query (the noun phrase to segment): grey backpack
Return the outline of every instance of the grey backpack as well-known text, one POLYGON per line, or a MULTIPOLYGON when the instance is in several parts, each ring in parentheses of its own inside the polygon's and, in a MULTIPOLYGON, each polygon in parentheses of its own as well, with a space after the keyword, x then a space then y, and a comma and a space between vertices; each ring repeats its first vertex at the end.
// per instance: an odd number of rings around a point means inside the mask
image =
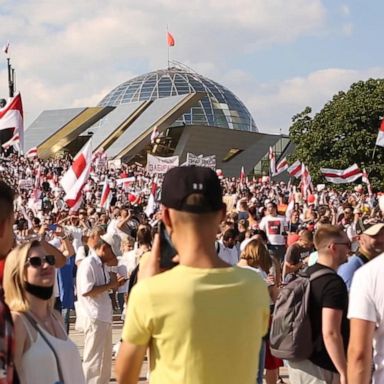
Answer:
POLYGON ((295 279, 289 282, 286 286, 282 288, 275 304, 269 339, 271 351, 272 355, 281 359, 292 360, 303 360, 309 358, 313 351, 313 346, 311 326, 308 309, 310 293, 310 282, 322 276, 330 274, 335 274, 335 272, 328 269, 322 269, 311 274, 299 273, 295 279))

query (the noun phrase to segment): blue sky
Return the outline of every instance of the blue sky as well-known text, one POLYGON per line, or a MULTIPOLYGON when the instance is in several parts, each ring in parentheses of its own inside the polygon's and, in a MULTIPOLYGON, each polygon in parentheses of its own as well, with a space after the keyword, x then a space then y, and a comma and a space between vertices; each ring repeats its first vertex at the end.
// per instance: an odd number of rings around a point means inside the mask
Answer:
MULTIPOLYGON (((347 90, 353 82, 371 77, 384 77, 384 55, 381 44, 384 1, 264 0, 153 0, 145 2, 141 0, 68 0, 64 2, 55 0, 22 0, 16 1, 0 0, 0 34, 4 45, 9 39, 12 62, 17 72, 17 85, 23 98, 27 126, 45 109, 87 106, 93 106, 117 85, 135 76, 165 67, 167 63, 167 49, 165 35, 167 23, 177 42, 171 50, 171 57, 189 66, 201 74, 228 87, 246 104, 261 132, 288 132, 292 116, 309 105, 317 112, 338 90, 347 90)), ((0 95, 7 95, 6 57, 0 60, 0 95)))

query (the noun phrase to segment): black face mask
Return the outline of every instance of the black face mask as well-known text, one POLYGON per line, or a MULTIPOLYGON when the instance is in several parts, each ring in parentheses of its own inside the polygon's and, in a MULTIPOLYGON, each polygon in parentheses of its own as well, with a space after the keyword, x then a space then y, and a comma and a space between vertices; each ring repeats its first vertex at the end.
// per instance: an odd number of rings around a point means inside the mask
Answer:
POLYGON ((52 297, 53 291, 53 286, 47 287, 40 286, 31 284, 27 282, 25 282, 25 288, 27 292, 34 296, 43 300, 48 300, 52 297))

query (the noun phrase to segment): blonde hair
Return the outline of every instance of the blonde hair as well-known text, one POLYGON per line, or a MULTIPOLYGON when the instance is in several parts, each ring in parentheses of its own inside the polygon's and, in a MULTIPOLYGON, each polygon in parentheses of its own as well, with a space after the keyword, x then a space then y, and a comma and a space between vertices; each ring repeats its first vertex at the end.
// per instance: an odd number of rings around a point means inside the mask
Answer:
POLYGON ((244 250, 241 255, 241 259, 247 260, 248 265, 254 267, 261 268, 264 272, 268 273, 272 265, 272 260, 266 247, 260 238, 255 238, 250 241, 246 246, 244 250))
MULTIPOLYGON (((11 251, 7 257, 4 270, 3 284, 4 290, 5 300, 11 311, 26 312, 30 310, 30 303, 27 297, 25 288, 26 272, 26 265, 27 259, 32 248, 36 248, 42 246, 39 241, 36 240, 28 242, 18 246, 11 251)), ((54 295, 53 295, 49 302, 50 307, 53 308, 54 295)))

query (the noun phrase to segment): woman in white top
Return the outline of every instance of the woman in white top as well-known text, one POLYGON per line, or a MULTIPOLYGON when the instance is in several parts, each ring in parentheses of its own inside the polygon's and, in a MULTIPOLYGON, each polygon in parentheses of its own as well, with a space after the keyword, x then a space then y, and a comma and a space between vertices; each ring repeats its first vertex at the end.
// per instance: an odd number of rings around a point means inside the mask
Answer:
POLYGON ((67 336, 60 314, 53 310, 53 290, 55 279, 55 256, 48 254, 38 241, 33 241, 16 247, 8 256, 4 271, 4 283, 5 299, 12 313, 15 330, 15 365, 22 384, 29 383, 49 384, 56 383, 81 384, 85 383, 79 353, 76 346, 67 336))

